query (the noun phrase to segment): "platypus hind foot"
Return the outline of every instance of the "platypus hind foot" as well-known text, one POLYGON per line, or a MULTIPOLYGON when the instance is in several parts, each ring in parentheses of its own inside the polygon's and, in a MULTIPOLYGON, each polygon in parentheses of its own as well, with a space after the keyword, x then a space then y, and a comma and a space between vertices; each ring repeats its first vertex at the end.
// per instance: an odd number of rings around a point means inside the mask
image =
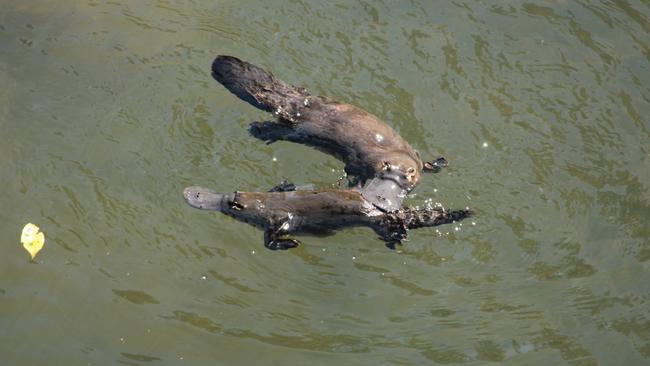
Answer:
POLYGON ((265 247, 271 250, 286 250, 298 247, 301 243, 298 240, 290 238, 278 238, 270 241, 265 242, 265 247))
POLYGON ((281 123, 277 122, 265 121, 260 122, 254 122, 250 123, 248 130, 251 136, 258 139, 264 141, 268 145, 280 140, 287 140, 289 135, 295 131, 292 128, 286 124, 281 123))
POLYGON ((271 250, 286 250, 297 247, 302 243, 298 240, 286 237, 281 237, 277 231, 271 230, 266 230, 264 237, 264 243, 265 247, 271 250))
POLYGON ((270 189, 269 192, 285 192, 296 191, 296 185, 286 180, 283 180, 282 182, 275 186, 270 189))

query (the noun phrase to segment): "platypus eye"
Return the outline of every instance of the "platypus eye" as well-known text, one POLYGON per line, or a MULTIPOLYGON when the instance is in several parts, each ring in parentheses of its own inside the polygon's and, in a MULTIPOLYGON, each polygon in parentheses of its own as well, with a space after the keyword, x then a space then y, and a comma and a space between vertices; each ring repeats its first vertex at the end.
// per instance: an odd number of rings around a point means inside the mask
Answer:
POLYGON ((382 165, 383 163, 382 170, 386 171, 391 169, 391 165, 388 161, 384 161, 383 160, 382 165))
POLYGON ((411 167, 407 169, 407 173, 411 175, 414 175, 415 173, 415 168, 411 167))

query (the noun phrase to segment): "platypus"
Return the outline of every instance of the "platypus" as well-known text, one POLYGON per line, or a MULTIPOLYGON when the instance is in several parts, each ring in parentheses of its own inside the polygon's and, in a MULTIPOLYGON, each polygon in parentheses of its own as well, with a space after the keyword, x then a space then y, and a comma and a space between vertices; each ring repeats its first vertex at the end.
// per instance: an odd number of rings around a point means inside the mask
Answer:
POLYGON ((273 250, 294 248, 301 243, 297 240, 287 236, 291 233, 308 233, 326 235, 333 233, 337 229, 358 226, 366 226, 372 228, 390 249, 407 238, 407 230, 423 227, 435 226, 461 220, 471 215, 470 210, 460 210, 448 211, 440 207, 417 209, 403 207, 396 211, 386 212, 380 209, 367 200, 358 189, 293 190, 293 185, 285 185, 289 192, 281 185, 268 192, 241 192, 221 193, 205 188, 196 186, 184 188, 184 198, 189 205, 202 210, 219 211, 236 219, 264 229, 264 246, 273 250))
POLYGON ((443 157, 433 162, 423 163, 418 152, 393 129, 377 117, 353 105, 340 102, 328 97, 311 95, 305 88, 289 85, 259 67, 232 56, 217 56, 212 65, 212 76, 230 91, 241 99, 262 110, 274 113, 278 122, 253 122, 249 129, 253 136, 271 143, 278 140, 283 140, 305 144, 332 155, 345 162, 345 170, 353 185, 361 187, 368 181, 375 178, 366 198, 388 211, 399 209, 403 199, 419 182, 422 171, 436 171, 448 164, 443 157))

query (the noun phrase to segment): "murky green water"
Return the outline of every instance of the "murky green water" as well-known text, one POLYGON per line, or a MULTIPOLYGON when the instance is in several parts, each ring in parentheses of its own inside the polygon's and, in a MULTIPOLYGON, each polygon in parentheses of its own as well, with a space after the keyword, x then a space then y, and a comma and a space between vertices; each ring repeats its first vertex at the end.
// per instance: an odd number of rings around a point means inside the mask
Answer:
POLYGON ((0 356, 3 365, 379 365, 465 364, 552 365, 641 365, 650 363, 650 11, 648 1, 454 1, 187 1, 5 1, 0 6, 0 356), (223 216, 191 209, 182 201, 181 188, 194 183, 222 190, 266 190, 284 178, 325 187, 339 178, 343 164, 318 152, 286 142, 267 146, 246 135, 248 122, 269 117, 240 101, 211 79, 209 66, 215 54, 232 54, 266 67, 287 81, 357 104, 386 119, 426 157, 445 155, 452 164, 443 174, 426 176, 409 203, 415 205, 430 197, 450 207, 471 206, 478 215, 461 226, 414 231, 400 253, 387 250, 368 229, 347 230, 326 238, 303 237, 304 247, 284 253, 264 250, 261 231, 223 216), (32 264, 19 242, 21 228, 31 220, 46 233, 46 246, 32 264))

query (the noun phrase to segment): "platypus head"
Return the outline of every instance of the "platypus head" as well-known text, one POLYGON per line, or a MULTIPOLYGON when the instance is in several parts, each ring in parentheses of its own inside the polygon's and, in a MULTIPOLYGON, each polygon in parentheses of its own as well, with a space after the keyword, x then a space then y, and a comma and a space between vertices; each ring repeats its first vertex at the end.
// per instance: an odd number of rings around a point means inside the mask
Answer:
POLYGON ((385 179, 392 180, 408 193, 416 186, 420 179, 421 175, 421 166, 418 166, 416 161, 407 156, 397 156, 388 161, 383 161, 381 170, 377 176, 380 178, 385 179))
POLYGON ((392 212, 400 209, 403 201, 406 196, 418 183, 421 175, 421 162, 414 159, 407 155, 391 156, 390 161, 381 161, 381 168, 374 178, 363 188, 362 193, 363 197, 377 207, 386 212, 392 212))
POLYGON ((228 203, 232 198, 232 194, 219 193, 203 187, 195 186, 184 188, 183 195, 187 203, 192 207, 204 210, 221 211, 229 207, 228 203))

